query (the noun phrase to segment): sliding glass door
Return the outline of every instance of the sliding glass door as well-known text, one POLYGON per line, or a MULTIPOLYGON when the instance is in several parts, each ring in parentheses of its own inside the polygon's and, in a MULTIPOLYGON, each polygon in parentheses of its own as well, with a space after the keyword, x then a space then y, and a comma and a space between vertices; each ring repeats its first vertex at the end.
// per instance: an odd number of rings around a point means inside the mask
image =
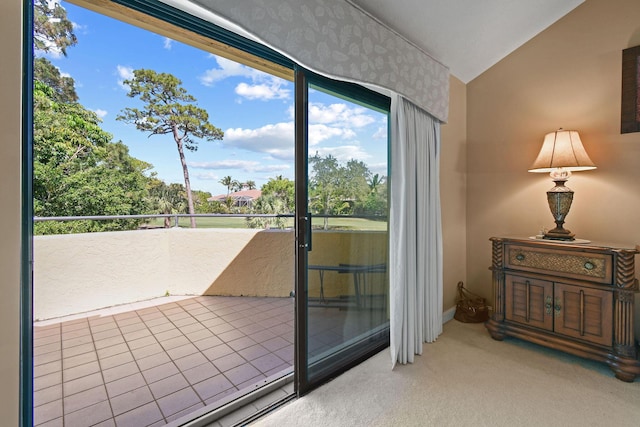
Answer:
POLYGON ((358 87, 325 79, 299 70, 297 84, 299 95, 297 101, 298 123, 307 123, 297 136, 298 243, 298 370, 299 388, 301 392, 349 367, 389 344, 389 335, 387 262, 388 256, 387 198, 388 156, 388 99, 358 87))

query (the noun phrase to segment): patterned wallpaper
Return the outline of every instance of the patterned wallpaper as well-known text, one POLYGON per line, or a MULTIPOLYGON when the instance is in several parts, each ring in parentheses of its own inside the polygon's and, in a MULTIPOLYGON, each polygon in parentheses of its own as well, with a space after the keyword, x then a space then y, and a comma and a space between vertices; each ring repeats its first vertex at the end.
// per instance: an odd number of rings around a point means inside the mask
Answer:
POLYGON ((449 69, 346 0, 190 0, 195 3, 249 32, 266 45, 287 56, 301 65, 317 73, 344 80, 375 85, 397 92, 445 123, 448 117, 449 69))

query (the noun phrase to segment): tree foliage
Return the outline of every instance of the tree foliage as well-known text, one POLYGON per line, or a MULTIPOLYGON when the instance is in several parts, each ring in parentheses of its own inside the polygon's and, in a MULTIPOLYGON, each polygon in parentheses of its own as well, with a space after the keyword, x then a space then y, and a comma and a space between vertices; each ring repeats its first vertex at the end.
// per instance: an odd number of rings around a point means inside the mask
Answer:
POLYGON ((73 31, 73 24, 68 20, 66 11, 57 0, 34 0, 33 5, 34 18, 33 16, 34 47, 37 51, 46 52, 61 53, 66 56, 66 48, 77 44, 77 39, 73 31))
POLYGON ((65 102, 69 103, 78 101, 78 97, 76 92, 74 79, 70 77, 61 75, 59 69, 52 64, 48 59, 41 57, 34 59, 34 79, 39 81, 50 87, 53 91, 52 98, 58 102, 65 102))
POLYGON ((261 197, 269 196, 273 196, 283 201, 285 210, 281 213, 293 213, 295 209, 295 183, 287 178, 284 178, 280 175, 270 179, 269 181, 261 187, 261 197))
MULTIPOLYGON (((138 130, 149 133, 149 136, 171 134, 176 144, 183 171, 189 213, 194 214, 195 210, 187 165, 184 150, 196 151, 198 146, 198 139, 215 140, 221 140, 224 135, 223 131, 209 123, 208 113, 195 105, 196 99, 183 88, 181 80, 170 74, 164 73, 158 73, 152 70, 140 69, 133 71, 134 77, 123 82, 131 88, 127 95, 133 98, 138 97, 145 105, 141 108, 125 108, 122 113, 117 119, 125 122, 134 124, 138 130)), ((191 226, 195 228, 195 218, 191 217, 191 226)))
MULTIPOLYGON (((100 120, 95 113, 74 102, 70 103, 56 101, 56 92, 50 87, 39 81, 34 81, 34 144, 33 151, 34 177, 33 184, 35 216, 89 216, 142 214, 147 212, 147 172, 152 165, 129 156, 127 147, 121 142, 112 142, 112 135, 101 129, 100 120)), ((127 220, 107 221, 40 222, 35 224, 35 233, 40 234, 117 230, 136 228, 139 221, 127 220)))
MULTIPOLYGON (((261 195, 254 203, 253 209, 254 213, 277 215, 287 213, 288 209, 284 200, 273 194, 261 195)), ((267 229, 272 228, 278 228, 283 229, 286 225, 286 218, 282 217, 247 217, 247 224, 249 228, 263 228, 267 229)))
MULTIPOLYGON (((376 175, 376 188, 373 192, 370 184, 372 180, 371 173, 364 162, 352 159, 345 164, 340 164, 336 158, 330 155, 322 157, 317 154, 309 159, 311 169, 309 179, 309 188, 310 208, 313 213, 321 215, 351 215, 355 214, 372 215, 386 215, 386 190, 382 190, 380 175, 376 175)), ((328 229, 328 218, 324 218, 324 228, 328 229)))

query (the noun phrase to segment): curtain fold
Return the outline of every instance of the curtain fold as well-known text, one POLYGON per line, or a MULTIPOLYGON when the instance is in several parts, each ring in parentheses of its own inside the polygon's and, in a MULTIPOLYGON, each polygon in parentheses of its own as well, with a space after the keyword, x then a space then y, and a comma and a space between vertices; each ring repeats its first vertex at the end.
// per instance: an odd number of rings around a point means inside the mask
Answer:
POLYGON ((390 264, 389 269, 390 291, 390 336, 392 366, 413 362, 416 354, 422 354, 423 342, 434 342, 442 331, 442 241, 439 184, 440 128, 439 121, 401 96, 393 95, 391 107, 392 134, 391 145, 391 201, 390 224, 390 264))

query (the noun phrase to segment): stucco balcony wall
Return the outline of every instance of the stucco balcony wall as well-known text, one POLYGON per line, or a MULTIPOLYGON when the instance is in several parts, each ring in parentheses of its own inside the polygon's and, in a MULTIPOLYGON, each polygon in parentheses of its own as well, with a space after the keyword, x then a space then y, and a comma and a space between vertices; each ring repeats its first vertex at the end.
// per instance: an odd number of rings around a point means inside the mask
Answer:
MULTIPOLYGON (((192 229, 172 228, 165 229, 41 236, 34 236, 34 320, 44 320, 104 308, 171 295, 206 295, 229 296, 288 297, 294 288, 294 230, 212 229, 192 229)), ((387 262, 386 233, 365 231, 314 231, 313 250, 309 255, 309 264, 336 265, 346 262, 354 264, 377 264, 387 262)), ((351 294, 353 290, 351 275, 332 274, 330 286, 325 286, 326 296, 351 294)), ((313 272, 309 276, 309 296, 319 295, 319 276, 313 272)), ((374 281, 385 281, 382 276, 374 281)))
POLYGON ((221 295, 287 297, 293 288, 293 248, 294 232, 289 230, 191 229, 172 228, 165 229, 42 236, 34 236, 34 319, 41 320, 160 297, 168 293, 172 295, 221 295))

